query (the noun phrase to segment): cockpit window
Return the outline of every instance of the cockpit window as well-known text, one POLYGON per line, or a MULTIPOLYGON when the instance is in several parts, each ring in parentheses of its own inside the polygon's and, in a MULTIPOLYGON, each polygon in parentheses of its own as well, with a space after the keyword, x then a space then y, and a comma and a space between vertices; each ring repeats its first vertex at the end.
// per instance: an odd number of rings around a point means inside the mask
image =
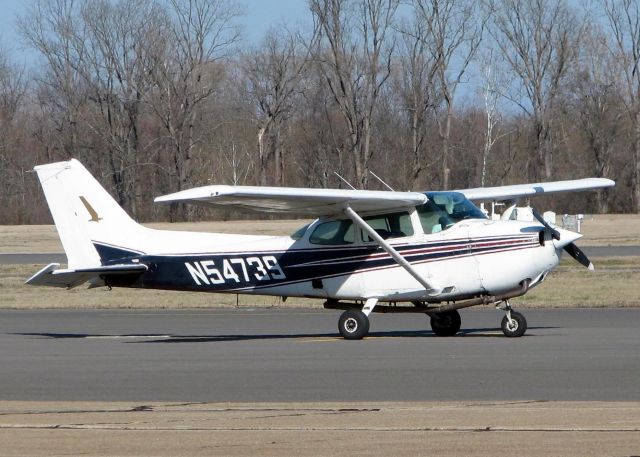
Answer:
POLYGON ((351 220, 335 220, 322 223, 317 226, 309 238, 310 243, 322 245, 333 245, 352 244, 355 240, 355 230, 351 220))
POLYGON ((307 224, 297 230, 292 234, 289 236, 294 240, 299 240, 303 237, 310 225, 311 224, 307 224))
POLYGON ((447 229, 463 219, 487 219, 483 212, 469 201, 462 193, 454 192, 430 192, 426 194, 429 199, 426 204, 416 207, 425 233, 436 233, 447 229))
MULTIPOLYGON (((410 217, 408 212, 399 212, 394 213, 365 217, 364 219, 383 239, 400 238, 398 237, 412 236, 414 232, 410 217)), ((374 241, 366 234, 364 234, 364 241, 369 242, 374 241)))

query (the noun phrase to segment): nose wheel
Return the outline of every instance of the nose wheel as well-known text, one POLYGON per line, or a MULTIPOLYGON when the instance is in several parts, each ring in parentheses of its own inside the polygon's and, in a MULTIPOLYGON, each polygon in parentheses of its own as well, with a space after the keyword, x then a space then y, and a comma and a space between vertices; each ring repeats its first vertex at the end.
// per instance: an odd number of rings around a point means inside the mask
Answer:
POLYGON ((513 311, 508 301, 504 305, 505 314, 501 323, 501 328, 505 336, 511 338, 520 337, 524 335, 527 329, 527 322, 524 316, 520 312, 513 311))

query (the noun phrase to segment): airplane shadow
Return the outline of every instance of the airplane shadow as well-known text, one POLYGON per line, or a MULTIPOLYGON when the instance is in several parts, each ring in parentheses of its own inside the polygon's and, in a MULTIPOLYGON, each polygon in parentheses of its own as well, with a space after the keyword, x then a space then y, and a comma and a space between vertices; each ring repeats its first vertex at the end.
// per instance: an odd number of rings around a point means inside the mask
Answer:
MULTIPOLYGON (((136 341, 123 341, 136 344, 147 343, 197 343, 265 340, 301 340, 328 339, 343 340, 338 333, 306 333, 284 334, 268 334, 248 335, 244 334, 222 335, 195 335, 125 334, 121 335, 115 334, 62 333, 32 332, 34 333, 22 332, 20 333, 10 333, 13 335, 28 336, 55 339, 121 339, 126 340, 130 339, 136 341)), ((389 331, 371 332, 366 339, 387 338, 441 338, 429 330, 417 330, 415 331, 389 331)), ((473 329, 462 329, 454 338, 506 338, 499 328, 475 328, 473 329)), ((529 330, 554 329, 559 327, 543 326, 529 327, 529 330)), ((530 334, 525 336, 536 336, 530 334)))

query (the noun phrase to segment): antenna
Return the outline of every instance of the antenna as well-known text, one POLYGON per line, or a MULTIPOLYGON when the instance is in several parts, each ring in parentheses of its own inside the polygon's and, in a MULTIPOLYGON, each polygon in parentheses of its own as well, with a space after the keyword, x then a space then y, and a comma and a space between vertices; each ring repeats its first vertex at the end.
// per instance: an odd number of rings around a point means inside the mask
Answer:
POLYGON ((358 190, 353 186, 344 178, 341 175, 334 171, 334 174, 339 178, 352 189, 354 190, 358 190))
POLYGON ((395 190, 384 181, 372 171, 370 170, 369 169, 369 173, 373 176, 378 180, 386 187, 391 191, 395 192, 395 190))

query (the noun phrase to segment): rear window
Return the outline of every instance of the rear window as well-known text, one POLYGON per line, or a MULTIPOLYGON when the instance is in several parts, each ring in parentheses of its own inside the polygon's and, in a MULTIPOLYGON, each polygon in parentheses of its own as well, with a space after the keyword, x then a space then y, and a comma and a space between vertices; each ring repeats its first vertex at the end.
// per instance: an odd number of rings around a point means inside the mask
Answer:
POLYGON ((322 245, 331 245, 352 244, 355 239, 355 231, 351 220, 337 220, 321 223, 315 228, 309 239, 310 243, 322 245))

